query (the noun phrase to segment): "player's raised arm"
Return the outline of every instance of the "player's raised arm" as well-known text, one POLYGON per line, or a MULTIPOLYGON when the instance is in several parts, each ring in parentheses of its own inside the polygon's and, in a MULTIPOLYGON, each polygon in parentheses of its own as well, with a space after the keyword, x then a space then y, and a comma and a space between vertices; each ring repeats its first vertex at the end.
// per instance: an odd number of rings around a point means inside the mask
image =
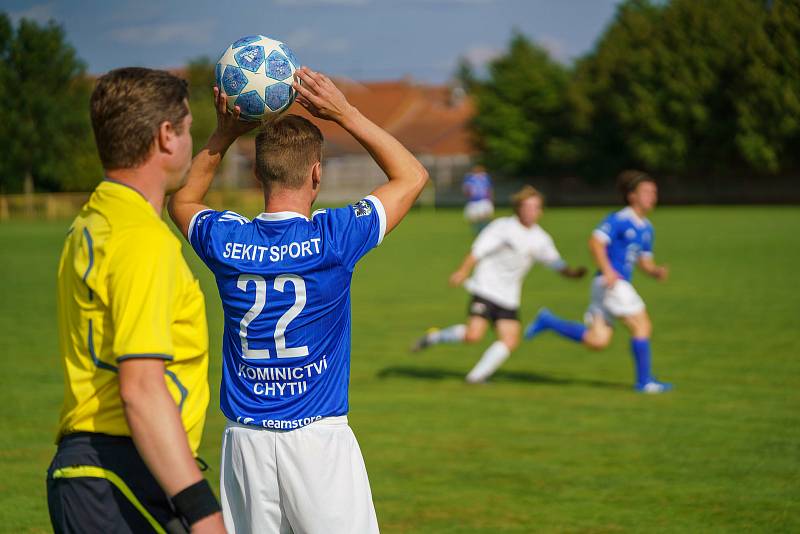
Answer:
POLYGON ((297 101, 316 117, 336 122, 351 134, 370 154, 387 176, 389 183, 378 187, 373 193, 383 204, 386 214, 386 234, 390 232, 408 212, 423 189, 428 179, 428 173, 424 167, 403 145, 387 132, 362 115, 355 107, 350 104, 341 92, 329 78, 306 67, 301 67, 296 73, 296 77, 302 82, 295 81, 293 85, 298 94, 297 101))
POLYGON ((185 237, 193 216, 199 212, 208 208, 204 203, 204 199, 209 189, 217 169, 225 153, 232 143, 240 136, 258 126, 258 122, 246 122, 239 119, 240 110, 237 105, 232 112, 227 109, 227 96, 215 86, 214 92, 217 121, 217 126, 206 144, 193 159, 184 185, 172 195, 168 205, 170 215, 185 237))

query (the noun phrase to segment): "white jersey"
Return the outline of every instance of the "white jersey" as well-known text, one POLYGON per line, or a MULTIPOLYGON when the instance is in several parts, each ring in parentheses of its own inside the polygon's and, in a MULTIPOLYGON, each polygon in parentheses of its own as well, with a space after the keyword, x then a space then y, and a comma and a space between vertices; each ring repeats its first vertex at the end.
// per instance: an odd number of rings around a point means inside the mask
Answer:
POLYGON ((517 309, 520 305, 522 285, 524 278, 535 262, 540 262, 553 269, 560 270, 565 265, 550 235, 539 226, 535 225, 529 228, 522 225, 516 216, 497 218, 479 234, 472 246, 471 253, 478 261, 471 278, 466 283, 465 287, 472 294, 490 301, 499 306, 510 309, 517 309))

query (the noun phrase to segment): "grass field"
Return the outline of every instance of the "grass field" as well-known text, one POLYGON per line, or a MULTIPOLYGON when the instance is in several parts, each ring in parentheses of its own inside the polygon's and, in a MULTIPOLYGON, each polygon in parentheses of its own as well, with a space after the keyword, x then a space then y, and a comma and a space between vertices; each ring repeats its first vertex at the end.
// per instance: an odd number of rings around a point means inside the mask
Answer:
MULTIPOLYGON (((489 385, 465 386, 462 378, 492 339, 473 347, 437 347, 421 355, 409 356, 408 344, 430 325, 442 326, 463 320, 466 304, 464 291, 447 287, 446 280, 469 246, 470 233, 457 211, 417 211, 356 269, 353 287, 353 348, 350 421, 362 445, 382 532, 800 532, 800 310, 800 209, 796 208, 660 208, 652 218, 657 230, 656 259, 670 264, 673 276, 665 285, 637 276, 636 285, 648 304, 654 323, 654 367, 659 378, 675 383, 676 391, 660 397, 634 394, 627 336, 621 329, 609 350, 592 354, 549 334, 521 346, 489 385)), ((52 440, 62 396, 62 376, 57 349, 54 293, 57 259, 68 222, 3 222, 0 229, 0 532, 49 532, 43 477, 54 450, 52 440)), ((201 455, 211 463, 210 480, 217 486, 219 448, 223 423, 215 394, 219 379, 221 312, 212 277, 185 244, 183 250, 206 292, 212 349, 211 381, 213 393, 201 455)), ((541 304, 569 317, 580 318, 588 299, 588 281, 569 281, 537 266, 526 281, 522 315, 527 321, 541 304)), ((607 209, 549 209, 542 224, 553 235, 564 257, 573 264, 589 264, 585 242, 591 229, 607 209)))

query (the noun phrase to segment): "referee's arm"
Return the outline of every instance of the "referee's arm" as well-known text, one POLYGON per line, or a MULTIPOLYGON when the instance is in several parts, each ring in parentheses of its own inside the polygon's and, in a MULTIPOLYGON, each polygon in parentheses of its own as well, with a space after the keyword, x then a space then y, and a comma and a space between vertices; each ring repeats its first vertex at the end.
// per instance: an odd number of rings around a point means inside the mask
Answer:
MULTIPOLYGON (((125 359, 119 363, 120 394, 133 441, 150 471, 170 498, 203 479, 191 452, 177 407, 166 386, 163 360, 148 358, 125 359)), ((224 532, 221 515, 219 511, 192 524, 192 532, 224 532)))
POLYGON ((173 357, 171 327, 174 317, 176 273, 179 267, 180 251, 169 234, 148 234, 147 229, 138 229, 125 237, 125 246, 115 250, 109 273, 109 299, 114 330, 113 351, 117 361, 120 398, 132 439, 139 454, 158 483, 171 500, 177 511, 191 526, 193 532, 224 532, 219 505, 195 462, 177 405, 165 382, 165 361, 173 357))

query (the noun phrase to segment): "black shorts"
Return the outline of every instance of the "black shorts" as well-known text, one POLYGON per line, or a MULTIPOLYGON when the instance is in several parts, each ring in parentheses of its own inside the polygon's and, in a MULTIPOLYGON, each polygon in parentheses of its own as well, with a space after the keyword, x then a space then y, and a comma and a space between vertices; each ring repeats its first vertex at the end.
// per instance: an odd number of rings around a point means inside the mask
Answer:
POLYGON ((188 528, 176 514, 168 498, 146 466, 135 447, 131 438, 92 433, 76 433, 63 437, 47 474, 47 495, 50 518, 55 533, 149 533, 153 532, 188 533, 188 528))
POLYGON ((518 313, 518 309, 513 309, 505 308, 479 296, 473 296, 468 307, 468 315, 482 317, 494 323, 498 320, 510 320, 519 321, 518 313))

